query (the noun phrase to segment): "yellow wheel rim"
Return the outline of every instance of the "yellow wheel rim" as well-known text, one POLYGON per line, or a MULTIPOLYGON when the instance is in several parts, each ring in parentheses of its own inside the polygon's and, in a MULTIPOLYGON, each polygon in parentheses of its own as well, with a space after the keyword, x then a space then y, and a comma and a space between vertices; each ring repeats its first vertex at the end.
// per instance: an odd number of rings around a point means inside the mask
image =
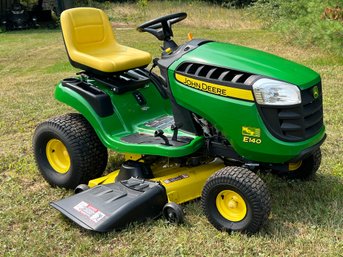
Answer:
POLYGON ((63 142, 57 139, 53 139, 49 140, 46 146, 46 155, 49 163, 54 170, 59 173, 63 174, 67 173, 70 168, 71 163, 69 154, 63 142))
POLYGON ((238 222, 244 219, 247 213, 247 207, 245 201, 242 197, 241 195, 234 191, 230 190, 223 190, 217 195, 216 200, 216 206, 220 214, 226 219, 230 221, 237 222, 238 222))
POLYGON ((288 167, 289 169, 289 171, 293 171, 298 169, 302 164, 302 161, 299 161, 295 163, 289 163, 288 167))

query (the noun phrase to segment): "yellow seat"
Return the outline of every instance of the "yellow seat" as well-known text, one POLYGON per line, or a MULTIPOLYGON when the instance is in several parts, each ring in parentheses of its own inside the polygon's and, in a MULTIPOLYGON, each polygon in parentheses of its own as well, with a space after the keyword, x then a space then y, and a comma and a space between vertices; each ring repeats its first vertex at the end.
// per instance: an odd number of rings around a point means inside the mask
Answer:
POLYGON ((107 15, 102 10, 94 8, 73 8, 63 12, 61 16, 61 24, 64 40, 68 55, 72 65, 78 68, 89 70, 93 70, 108 73, 112 73, 129 70, 135 68, 147 66, 151 61, 151 55, 147 52, 121 45, 116 41, 107 15))

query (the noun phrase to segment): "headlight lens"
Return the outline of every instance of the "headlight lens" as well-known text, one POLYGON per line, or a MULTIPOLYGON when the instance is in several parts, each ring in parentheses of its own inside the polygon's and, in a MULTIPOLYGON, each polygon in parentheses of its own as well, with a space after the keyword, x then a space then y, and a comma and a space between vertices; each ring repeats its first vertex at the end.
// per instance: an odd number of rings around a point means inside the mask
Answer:
POLYGON ((253 90, 255 97, 257 103, 263 105, 295 105, 301 103, 301 96, 300 91, 297 86, 283 82, 271 79, 263 78, 256 81, 253 85, 253 90))

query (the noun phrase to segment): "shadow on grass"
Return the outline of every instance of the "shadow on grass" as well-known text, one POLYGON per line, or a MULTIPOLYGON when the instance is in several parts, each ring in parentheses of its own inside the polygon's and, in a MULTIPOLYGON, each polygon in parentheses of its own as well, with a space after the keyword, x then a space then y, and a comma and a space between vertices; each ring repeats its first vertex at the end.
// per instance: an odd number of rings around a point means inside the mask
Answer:
POLYGON ((267 175, 263 177, 266 181, 270 189, 272 201, 272 213, 269 224, 265 232, 267 234, 285 234, 289 235, 291 230, 296 234, 301 230, 321 228, 329 230, 333 230, 343 226, 343 186, 342 179, 334 176, 318 174, 312 181, 288 181, 267 175))

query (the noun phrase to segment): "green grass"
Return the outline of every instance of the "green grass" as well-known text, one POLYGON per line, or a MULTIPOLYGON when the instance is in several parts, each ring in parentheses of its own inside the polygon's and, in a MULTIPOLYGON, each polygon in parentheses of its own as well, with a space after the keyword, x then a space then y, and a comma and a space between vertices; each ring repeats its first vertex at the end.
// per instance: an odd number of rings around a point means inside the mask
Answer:
MULTIPOLYGON (((323 162, 314 181, 306 182, 288 182, 269 175, 261 175, 269 187, 273 199, 272 210, 268 225, 257 235, 248 236, 235 233, 231 235, 217 231, 208 222, 203 214, 198 200, 185 205, 187 224, 178 227, 167 225, 163 219, 133 225, 123 231, 104 234, 94 234, 81 229, 65 218, 49 206, 49 202, 70 195, 71 191, 51 187, 43 180, 34 164, 31 147, 31 139, 35 126, 49 117, 72 111, 70 108, 55 101, 53 97, 54 84, 64 77, 73 76, 76 70, 67 64, 67 59, 60 31, 36 30, 0 34, 0 222, 0 255, 13 256, 199 256, 342 256, 343 242, 343 158, 342 154, 343 114, 343 59, 316 48, 299 48, 284 42, 281 35, 263 30, 253 20, 248 20, 243 11, 222 9, 198 4, 188 7, 181 5, 177 8, 189 10, 191 22, 199 19, 192 16, 211 12, 212 20, 207 15, 203 21, 183 23, 175 26, 176 41, 180 43, 185 42, 187 32, 192 31, 195 37, 207 38, 239 44, 267 51, 304 64, 312 68, 321 74, 323 79, 325 120, 328 137, 322 148, 323 154, 323 162), (226 23, 220 27, 211 27, 212 21, 218 25, 224 18, 214 14, 220 11, 225 17, 226 23)), ((115 33, 121 43, 151 52, 156 58, 159 54, 159 43, 152 36, 132 30, 117 29, 115 33)), ((150 3, 153 10, 147 9, 145 14, 134 22, 134 17, 136 5, 107 5, 106 9, 118 14, 117 8, 121 8, 121 15, 125 14, 130 23, 129 27, 153 16, 179 10, 169 3, 150 3)), ((110 159, 109 169, 115 166, 113 153, 110 159)), ((118 17, 116 22, 122 21, 118 17)))
POLYGON ((341 19, 332 17, 328 14, 326 8, 343 8, 343 2, 340 0, 299 0, 295 1, 273 0, 257 0, 252 8, 252 14, 262 21, 264 25, 283 34, 285 40, 304 46, 314 45, 343 56, 343 23, 341 19))

